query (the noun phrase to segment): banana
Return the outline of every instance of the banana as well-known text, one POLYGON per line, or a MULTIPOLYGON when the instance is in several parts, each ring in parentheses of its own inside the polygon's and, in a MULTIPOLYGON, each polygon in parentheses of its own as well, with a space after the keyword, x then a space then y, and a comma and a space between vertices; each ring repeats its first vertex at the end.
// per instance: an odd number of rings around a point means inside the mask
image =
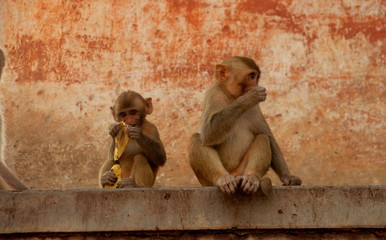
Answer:
POLYGON ((116 188, 116 187, 118 183, 119 181, 120 183, 121 177, 121 167, 119 161, 114 161, 114 164, 110 170, 117 178, 117 180, 114 185, 110 186, 112 185, 105 185, 104 188, 116 188))
POLYGON ((116 188, 117 185, 120 181, 122 177, 121 171, 121 167, 119 162, 119 158, 121 157, 125 150, 130 139, 127 133, 126 132, 128 125, 126 125, 123 121, 119 122, 121 129, 115 137, 114 139, 115 143, 114 156, 114 164, 110 170, 114 175, 118 178, 116 182, 113 186, 107 185, 104 186, 104 188, 116 188))
POLYGON ((127 126, 123 121, 119 122, 121 129, 115 137, 114 139, 115 143, 114 157, 114 161, 120 160, 119 159, 124 152, 129 141, 130 140, 128 135, 126 132, 128 125, 127 126))

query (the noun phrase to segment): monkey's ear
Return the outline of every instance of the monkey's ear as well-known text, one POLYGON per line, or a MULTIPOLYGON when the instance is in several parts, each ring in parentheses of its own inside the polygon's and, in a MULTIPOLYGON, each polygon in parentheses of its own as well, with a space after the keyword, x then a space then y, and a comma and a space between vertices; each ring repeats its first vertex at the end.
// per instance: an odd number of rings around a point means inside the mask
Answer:
POLYGON ((230 70, 228 66, 222 64, 218 64, 217 66, 216 64, 216 79, 219 81, 224 81, 229 79, 230 77, 230 70))
POLYGON ((115 112, 113 107, 110 107, 111 112, 116 122, 117 121, 118 122, 115 112))
POLYGON ((146 112, 147 114, 151 114, 153 111, 152 98, 146 98, 145 101, 146 108, 146 112))

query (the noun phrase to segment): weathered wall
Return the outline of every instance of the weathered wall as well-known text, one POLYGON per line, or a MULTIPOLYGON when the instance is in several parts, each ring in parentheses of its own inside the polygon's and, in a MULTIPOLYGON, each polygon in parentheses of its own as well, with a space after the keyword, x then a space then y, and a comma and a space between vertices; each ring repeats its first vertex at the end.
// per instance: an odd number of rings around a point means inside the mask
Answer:
POLYGON ((197 182, 187 162, 186 149, 190 135, 194 132, 200 115, 203 92, 212 80, 214 64, 233 55, 242 55, 254 58, 262 70, 261 85, 268 89, 268 99, 261 106, 281 146, 292 172, 303 178, 305 185, 386 184, 385 139, 386 135, 385 58, 385 2, 381 0, 368 0, 262 1, 243 0, 169 1, 93 1, 40 1, 2 0, 0 4, 0 47, 6 55, 6 64, 0 86, 8 141, 5 154, 7 162, 32 189, 97 187, 97 170, 105 159, 108 139, 107 126, 113 121, 108 109, 119 92, 129 88, 154 98, 155 112, 149 118, 158 126, 168 154, 168 161, 158 177, 157 186, 198 186, 197 182))

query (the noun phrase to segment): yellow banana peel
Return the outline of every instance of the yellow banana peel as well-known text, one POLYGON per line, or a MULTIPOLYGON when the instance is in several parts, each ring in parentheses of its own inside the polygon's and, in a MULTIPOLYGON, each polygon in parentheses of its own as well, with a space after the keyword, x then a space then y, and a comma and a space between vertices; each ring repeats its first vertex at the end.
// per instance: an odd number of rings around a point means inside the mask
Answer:
POLYGON ((119 158, 121 157, 125 150, 130 139, 127 133, 126 132, 127 127, 128 127, 123 121, 119 122, 121 129, 115 137, 114 139, 115 143, 114 156, 114 164, 110 170, 114 175, 118 178, 115 184, 111 186, 109 185, 105 185, 104 188, 116 188, 117 185, 120 181, 122 177, 121 171, 121 167, 119 162, 119 158))
POLYGON ((114 161, 118 161, 124 152, 130 139, 129 138, 128 134, 126 132, 128 125, 127 126, 123 121, 119 122, 121 129, 115 137, 114 139, 115 143, 114 157, 114 161))

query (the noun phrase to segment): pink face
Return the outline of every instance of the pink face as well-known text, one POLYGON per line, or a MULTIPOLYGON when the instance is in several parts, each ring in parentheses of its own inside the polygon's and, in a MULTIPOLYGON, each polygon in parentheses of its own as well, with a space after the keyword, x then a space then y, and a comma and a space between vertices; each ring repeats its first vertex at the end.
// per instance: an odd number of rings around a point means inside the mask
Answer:
POLYGON ((119 112, 118 115, 118 121, 122 121, 128 125, 133 126, 139 126, 140 124, 141 118, 141 114, 139 110, 132 108, 127 108, 129 109, 124 109, 119 112))

